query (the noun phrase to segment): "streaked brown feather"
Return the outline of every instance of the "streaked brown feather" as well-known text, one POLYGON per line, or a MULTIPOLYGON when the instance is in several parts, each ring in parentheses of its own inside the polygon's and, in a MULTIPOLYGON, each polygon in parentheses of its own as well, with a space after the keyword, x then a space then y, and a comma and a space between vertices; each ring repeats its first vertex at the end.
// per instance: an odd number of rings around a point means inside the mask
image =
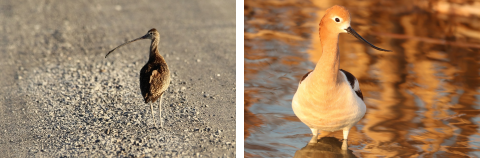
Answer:
POLYGON ((157 56, 154 62, 149 62, 141 69, 140 76, 140 86, 142 93, 143 98, 144 96, 145 103, 152 102, 154 102, 163 95, 163 93, 168 87, 170 83, 170 72, 167 65, 165 61, 162 56, 157 56))

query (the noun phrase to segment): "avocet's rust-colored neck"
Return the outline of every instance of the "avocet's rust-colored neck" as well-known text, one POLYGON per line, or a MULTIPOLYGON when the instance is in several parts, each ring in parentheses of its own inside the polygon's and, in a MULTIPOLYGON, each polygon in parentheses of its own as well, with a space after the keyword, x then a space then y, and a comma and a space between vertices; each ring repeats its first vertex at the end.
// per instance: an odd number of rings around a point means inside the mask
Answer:
MULTIPOLYGON (((319 29, 319 34, 322 47, 322 54, 313 72, 312 73, 312 77, 322 83, 320 84, 336 85, 339 68, 339 58, 340 60, 338 44, 339 33, 331 32, 326 26, 321 26, 319 29)), ((322 23, 319 24, 322 25, 322 23)))

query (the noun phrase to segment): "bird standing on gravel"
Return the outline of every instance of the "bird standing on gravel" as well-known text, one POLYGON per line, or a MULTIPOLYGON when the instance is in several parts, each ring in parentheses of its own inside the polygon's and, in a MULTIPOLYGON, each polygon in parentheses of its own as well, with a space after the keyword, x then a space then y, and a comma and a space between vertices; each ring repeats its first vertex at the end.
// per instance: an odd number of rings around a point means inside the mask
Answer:
POLYGON ((140 87, 145 103, 150 103, 152 113, 152 117, 154 121, 155 127, 157 127, 153 112, 153 107, 152 103, 160 98, 159 110, 160 120, 161 127, 163 127, 163 121, 161 118, 161 109, 163 93, 167 90, 170 83, 170 72, 168 68, 167 64, 164 58, 159 54, 158 47, 160 36, 159 32, 153 27, 147 34, 141 37, 131 41, 124 43, 113 49, 106 54, 105 58, 113 51, 120 47, 142 39, 151 39, 150 52, 149 59, 146 65, 141 69, 140 74, 140 87))

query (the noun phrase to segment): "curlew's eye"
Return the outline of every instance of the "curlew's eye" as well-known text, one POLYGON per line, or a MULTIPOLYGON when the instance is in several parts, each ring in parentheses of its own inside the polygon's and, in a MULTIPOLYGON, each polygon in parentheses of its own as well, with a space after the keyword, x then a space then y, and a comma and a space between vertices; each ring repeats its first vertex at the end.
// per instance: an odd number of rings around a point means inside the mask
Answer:
POLYGON ((335 18, 335 20, 337 23, 341 21, 340 20, 339 18, 335 18))

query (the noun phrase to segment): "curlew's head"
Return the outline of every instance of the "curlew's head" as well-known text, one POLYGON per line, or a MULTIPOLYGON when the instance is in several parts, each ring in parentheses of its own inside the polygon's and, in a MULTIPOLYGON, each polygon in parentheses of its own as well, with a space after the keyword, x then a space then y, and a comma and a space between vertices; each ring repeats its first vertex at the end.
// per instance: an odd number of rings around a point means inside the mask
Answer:
POLYGON ((151 29, 143 36, 133 40, 120 45, 110 51, 106 54, 105 58, 111 53, 118 48, 125 45, 129 44, 138 40, 147 39, 151 39, 152 41, 156 39, 157 39, 157 42, 159 38, 160 40, 160 35, 158 31, 154 28, 153 28, 151 29))
POLYGON ((159 39, 160 37, 160 35, 158 31, 154 28, 150 29, 147 33, 147 34, 140 38, 147 39, 153 39, 151 40, 155 39, 159 39))
POLYGON ((319 28, 320 36, 324 36, 326 34, 333 34, 338 36, 338 34, 343 33, 348 33, 354 36, 358 39, 366 43, 373 48, 382 51, 386 51, 390 52, 390 50, 387 50, 377 47, 370 43, 362 37, 350 26, 351 18, 350 14, 347 9, 341 6, 335 5, 327 10, 321 21, 319 25, 319 28))

